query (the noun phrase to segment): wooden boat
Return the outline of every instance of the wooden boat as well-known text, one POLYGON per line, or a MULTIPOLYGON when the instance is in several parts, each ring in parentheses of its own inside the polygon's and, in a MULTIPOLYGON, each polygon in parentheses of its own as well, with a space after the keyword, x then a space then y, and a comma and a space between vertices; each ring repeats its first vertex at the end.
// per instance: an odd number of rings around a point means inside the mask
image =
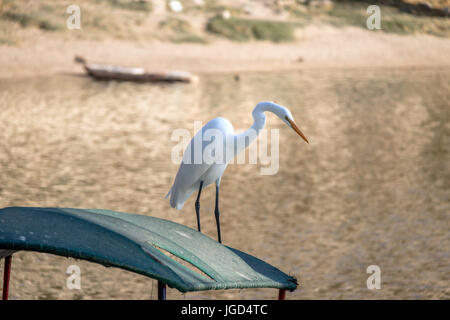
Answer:
POLYGON ((182 71, 153 72, 151 73, 142 68, 132 68, 120 66, 89 63, 82 57, 76 56, 75 58, 75 62, 83 64, 84 67, 89 76, 99 80, 116 80, 123 81, 146 82, 167 82, 171 83, 176 82, 182 82, 189 83, 198 81, 198 77, 188 72, 182 71))

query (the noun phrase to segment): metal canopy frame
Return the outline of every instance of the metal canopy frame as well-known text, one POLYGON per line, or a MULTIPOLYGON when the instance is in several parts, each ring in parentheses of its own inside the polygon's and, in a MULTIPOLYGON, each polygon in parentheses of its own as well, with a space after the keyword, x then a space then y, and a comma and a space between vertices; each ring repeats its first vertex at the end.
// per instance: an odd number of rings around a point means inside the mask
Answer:
POLYGON ((294 291, 297 287, 297 280, 276 268, 257 258, 241 251, 221 244, 209 237, 189 227, 166 220, 148 216, 118 212, 109 210, 60 208, 10 207, 0 210, 0 258, 5 257, 3 289, 3 299, 7 299, 12 257, 13 252, 21 250, 35 251, 86 260, 110 267, 117 267, 147 276, 158 281, 158 299, 164 300, 166 296, 166 285, 182 292, 244 288, 279 288, 279 299, 284 299, 286 290, 294 291), (176 261, 168 256, 165 251, 189 263, 202 272, 197 272, 176 261))

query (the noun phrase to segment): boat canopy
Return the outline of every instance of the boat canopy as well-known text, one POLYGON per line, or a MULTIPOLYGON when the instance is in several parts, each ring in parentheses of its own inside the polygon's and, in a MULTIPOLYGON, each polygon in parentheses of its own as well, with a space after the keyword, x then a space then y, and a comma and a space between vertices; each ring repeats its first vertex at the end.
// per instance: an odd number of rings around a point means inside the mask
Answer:
POLYGON ((24 250, 41 252, 91 261, 109 267, 116 267, 131 271, 160 281, 182 292, 242 288, 275 288, 293 291, 297 286, 296 279, 263 261, 251 255, 219 243, 206 235, 186 226, 166 220, 149 216, 95 209, 49 208, 35 207, 9 207, 0 210, 0 249, 14 251, 24 250))

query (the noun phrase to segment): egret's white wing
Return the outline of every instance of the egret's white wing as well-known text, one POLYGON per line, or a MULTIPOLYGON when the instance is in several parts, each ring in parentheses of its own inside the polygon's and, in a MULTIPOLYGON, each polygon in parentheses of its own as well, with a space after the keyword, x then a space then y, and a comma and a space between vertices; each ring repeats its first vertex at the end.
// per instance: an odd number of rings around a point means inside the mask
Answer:
POLYGON ((194 137, 190 142, 183 155, 183 160, 178 171, 173 185, 166 197, 170 195, 171 196, 170 201, 171 206, 178 209, 181 209, 184 203, 194 191, 198 190, 202 176, 216 163, 207 163, 203 161, 203 150, 214 141, 204 141, 203 136, 204 132, 209 129, 213 129, 218 130, 222 133, 224 137, 230 132, 230 125, 233 131, 231 124, 228 120, 221 118, 215 118, 207 123, 194 137))
POLYGON ((170 201, 171 206, 178 209, 182 208, 185 202, 195 190, 199 187, 200 179, 213 164, 211 163, 204 163, 202 157, 204 148, 209 145, 213 141, 202 141, 203 133, 209 123, 199 131, 190 142, 183 155, 183 158, 171 189, 169 192, 171 196, 170 201))
POLYGON ((171 206, 175 208, 180 209, 183 207, 184 203, 191 195, 194 191, 198 189, 200 181, 200 177, 211 167, 211 164, 188 164, 182 163, 176 177, 173 185, 170 192, 171 196, 170 201, 171 206))

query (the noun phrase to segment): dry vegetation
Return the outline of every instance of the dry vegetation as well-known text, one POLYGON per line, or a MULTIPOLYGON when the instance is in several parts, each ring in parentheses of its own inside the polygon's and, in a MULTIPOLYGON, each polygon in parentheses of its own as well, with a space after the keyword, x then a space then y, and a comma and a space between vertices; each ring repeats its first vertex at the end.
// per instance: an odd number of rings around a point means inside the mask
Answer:
POLYGON ((154 1, 99 0, 91 1, 81 0, 77 3, 82 9, 82 32, 66 32, 67 7, 74 3, 66 0, 57 1, 45 0, 36 1, 26 0, 20 1, 0 0, 0 44, 17 44, 28 37, 33 37, 38 32, 78 39, 98 40, 112 38, 145 41, 155 39, 173 42, 187 42, 206 43, 217 37, 224 37, 234 41, 267 40, 277 42, 294 40, 295 28, 301 28, 313 23, 331 25, 336 27, 351 26, 366 28, 367 6, 374 3, 380 3, 382 10, 382 31, 401 34, 429 34, 446 37, 450 35, 450 18, 434 15, 447 6, 449 1, 431 1, 430 9, 413 3, 418 1, 399 2, 385 1, 304 1, 243 1, 229 2, 214 0, 206 0, 202 6, 196 5, 193 1, 183 0, 184 11, 176 15, 165 6, 162 14, 154 11, 154 1), (230 20, 222 18, 222 13, 228 11, 231 16, 230 20), (397 5, 405 3, 406 7, 397 5))

